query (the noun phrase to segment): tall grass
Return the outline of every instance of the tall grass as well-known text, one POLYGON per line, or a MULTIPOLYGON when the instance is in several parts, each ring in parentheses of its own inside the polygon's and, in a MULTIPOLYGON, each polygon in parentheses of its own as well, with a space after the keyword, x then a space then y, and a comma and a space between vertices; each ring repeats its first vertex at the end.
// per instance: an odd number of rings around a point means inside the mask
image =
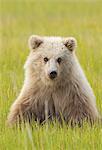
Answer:
POLYGON ((14 129, 8 128, 5 122, 8 114, 9 108, 12 103, 17 96, 22 86, 24 77, 23 68, 24 63, 29 52, 28 47, 27 41, 30 35, 32 34, 62 36, 74 36, 78 41, 78 47, 76 52, 81 64, 90 83, 93 89, 96 96, 98 109, 102 113, 102 1, 100 0, 41 0, 37 1, 33 0, 0 0, 0 150, 28 150, 32 149, 43 150, 95 150, 102 150, 102 125, 96 125, 92 128, 86 124, 83 128, 77 128, 72 129, 67 127, 65 124, 63 128, 56 123, 48 125, 38 126, 35 122, 33 129, 27 125, 21 129, 14 129))

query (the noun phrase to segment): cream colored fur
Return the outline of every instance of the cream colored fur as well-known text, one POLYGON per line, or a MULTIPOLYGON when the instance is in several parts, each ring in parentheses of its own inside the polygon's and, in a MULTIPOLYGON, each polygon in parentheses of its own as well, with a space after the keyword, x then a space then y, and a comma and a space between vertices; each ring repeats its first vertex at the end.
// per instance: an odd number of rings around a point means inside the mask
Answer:
POLYGON ((97 110, 96 105, 95 97, 91 88, 85 76, 75 55, 76 41, 74 38, 49 37, 31 36, 29 40, 29 46, 31 50, 24 67, 25 69, 25 79, 23 87, 20 94, 11 107, 10 112, 8 117, 8 121, 11 125, 19 121, 28 121, 37 120, 41 123, 46 119, 46 115, 50 119, 57 119, 61 122, 64 119, 66 123, 77 124, 81 124, 84 119, 92 123, 99 118, 99 114, 97 110), (51 68, 56 68, 58 74, 57 78, 53 80, 49 79, 48 73, 51 68), (56 59, 59 57, 63 58, 61 64, 56 63, 56 59), (48 56, 49 61, 45 64, 43 59, 48 56))

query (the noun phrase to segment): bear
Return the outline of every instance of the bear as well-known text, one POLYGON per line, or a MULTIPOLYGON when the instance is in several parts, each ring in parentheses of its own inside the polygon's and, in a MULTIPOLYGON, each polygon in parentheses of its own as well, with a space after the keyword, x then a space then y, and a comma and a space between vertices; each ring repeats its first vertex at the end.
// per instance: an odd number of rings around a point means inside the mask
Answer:
POLYGON ((25 77, 24 84, 18 97, 12 105, 8 117, 8 122, 10 126, 17 123, 37 121, 41 124, 44 122, 51 120, 51 121, 56 120, 61 123, 64 121, 66 124, 75 125, 82 125, 84 121, 86 121, 92 124, 100 117, 96 104, 95 96, 91 87, 82 69, 78 60, 75 52, 77 47, 77 40, 73 37, 59 37, 47 36, 31 35, 28 41, 29 49, 30 49, 30 53, 26 61, 24 66, 25 72, 25 77))

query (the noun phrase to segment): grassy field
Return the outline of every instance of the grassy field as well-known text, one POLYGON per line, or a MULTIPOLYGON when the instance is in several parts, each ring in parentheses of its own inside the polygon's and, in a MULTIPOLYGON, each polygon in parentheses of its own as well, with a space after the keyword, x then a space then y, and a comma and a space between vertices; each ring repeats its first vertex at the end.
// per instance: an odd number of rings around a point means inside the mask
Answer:
POLYGON ((77 128, 72 129, 65 126, 62 129, 57 123, 49 125, 39 126, 35 124, 33 130, 27 125, 22 130, 18 129, 12 129, 8 128, 5 122, 9 111, 10 106, 17 96, 21 88, 23 81, 24 76, 23 67, 24 63, 29 52, 28 47, 27 40, 31 34, 49 35, 70 36, 74 36, 78 41, 77 55, 97 98, 97 105, 100 112, 102 113, 102 1, 100 0, 37 0, 39 1, 31 0, 0 0, 0 150, 65 150, 102 150, 102 126, 97 124, 92 128, 86 124, 83 128, 77 128))

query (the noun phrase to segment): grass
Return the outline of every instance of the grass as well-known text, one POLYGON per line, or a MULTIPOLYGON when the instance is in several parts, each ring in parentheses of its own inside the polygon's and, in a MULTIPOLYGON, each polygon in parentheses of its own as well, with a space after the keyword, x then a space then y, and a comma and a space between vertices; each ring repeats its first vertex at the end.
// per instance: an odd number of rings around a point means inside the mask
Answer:
POLYGON ((29 52, 27 42, 28 39, 31 34, 48 35, 73 36, 77 38, 78 42, 77 55, 83 68, 96 96, 98 109, 102 113, 102 43, 102 6, 102 0, 41 0, 37 1, 33 0, 0 0, 0 150, 60 150, 102 150, 102 126, 97 124, 92 128, 86 124, 83 128, 74 128, 76 129, 67 128, 67 126, 61 127, 56 123, 54 125, 50 124, 50 125, 39 126, 35 123, 33 130, 27 125, 22 130, 13 128, 15 129, 8 128, 5 124, 6 119, 9 111, 9 107, 17 96, 21 88, 23 81, 24 75, 23 70, 23 66, 27 56, 29 52))

